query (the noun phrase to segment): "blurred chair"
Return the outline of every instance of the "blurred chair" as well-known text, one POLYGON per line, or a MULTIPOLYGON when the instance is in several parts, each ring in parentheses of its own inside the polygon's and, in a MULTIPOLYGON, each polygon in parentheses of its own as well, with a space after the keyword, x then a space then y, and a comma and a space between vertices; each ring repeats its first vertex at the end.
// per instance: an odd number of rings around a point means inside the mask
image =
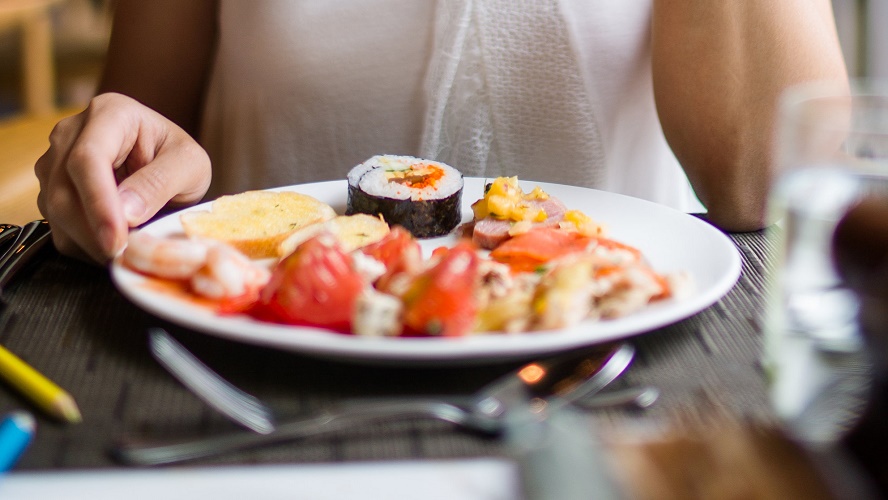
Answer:
POLYGON ((39 186, 33 170, 36 160, 45 152, 49 145, 48 137, 55 123, 64 117, 74 113, 75 109, 59 108, 56 42, 55 31, 59 13, 67 6, 72 4, 70 0, 0 0, 0 31, 9 31, 20 37, 20 110, 15 115, 0 118, 0 223, 22 224, 41 217, 36 203, 39 186))
POLYGON ((24 113, 28 115, 46 115, 55 112, 55 77, 53 51, 51 10, 61 0, 0 0, 0 29, 17 28, 21 30, 22 44, 22 98, 24 106, 24 113))

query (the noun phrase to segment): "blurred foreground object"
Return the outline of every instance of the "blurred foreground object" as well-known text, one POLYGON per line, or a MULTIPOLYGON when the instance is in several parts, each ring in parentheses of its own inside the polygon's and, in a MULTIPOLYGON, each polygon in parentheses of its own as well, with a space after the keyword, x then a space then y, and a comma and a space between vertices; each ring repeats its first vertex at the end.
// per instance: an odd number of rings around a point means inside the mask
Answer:
POLYGON ((727 422, 719 422, 684 431, 658 431, 651 437, 650 432, 625 429, 615 433, 611 456, 626 498, 641 500, 670 500, 732 498, 769 499, 803 498, 813 500, 841 497, 822 475, 807 452, 775 427, 744 425, 727 422))
POLYGON ((784 93, 781 103, 776 144, 775 171, 779 172, 770 197, 770 211, 777 222, 770 235, 776 239, 778 251, 771 270, 771 287, 765 323, 765 353, 763 364, 769 377, 771 401, 777 414, 790 434, 811 446, 828 446, 834 443, 858 417, 866 396, 871 367, 857 322, 858 296, 842 282, 832 260, 831 243, 838 221, 863 199, 879 199, 884 203, 888 185, 888 85, 882 82, 854 81, 849 88, 845 83, 819 82, 795 87, 784 93))
POLYGON ((884 198, 869 198, 853 208, 839 223, 834 236, 834 251, 836 266, 848 285, 859 297, 859 324, 874 365, 874 378, 863 415, 857 424, 843 439, 842 445, 860 464, 875 483, 883 497, 888 496, 888 412, 888 201, 884 198))
POLYGON ((29 412, 23 411, 14 411, 7 414, 4 419, 0 422, 0 472, 4 472, 12 469, 31 442, 36 428, 36 422, 33 416, 29 412))

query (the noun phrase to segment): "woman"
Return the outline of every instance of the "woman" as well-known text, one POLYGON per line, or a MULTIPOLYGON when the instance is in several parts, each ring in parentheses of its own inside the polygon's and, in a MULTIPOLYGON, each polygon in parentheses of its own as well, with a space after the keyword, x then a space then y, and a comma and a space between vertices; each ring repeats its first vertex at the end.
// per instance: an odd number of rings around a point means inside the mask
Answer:
POLYGON ((607 189, 643 197, 689 211, 701 200, 711 221, 729 232, 760 229, 771 173, 768 160, 776 98, 785 87, 809 79, 847 79, 829 0, 728 0, 717 2, 666 0, 615 2, 600 0, 449 0, 363 0, 141 2, 124 0, 116 4, 114 29, 100 93, 83 113, 60 122, 50 137, 51 146, 35 167, 42 188, 37 205, 53 227, 54 244, 63 252, 104 263, 124 245, 128 228, 144 223, 165 206, 178 207, 226 192, 342 177, 351 166, 376 153, 428 155, 453 164, 468 175, 507 175, 607 189))

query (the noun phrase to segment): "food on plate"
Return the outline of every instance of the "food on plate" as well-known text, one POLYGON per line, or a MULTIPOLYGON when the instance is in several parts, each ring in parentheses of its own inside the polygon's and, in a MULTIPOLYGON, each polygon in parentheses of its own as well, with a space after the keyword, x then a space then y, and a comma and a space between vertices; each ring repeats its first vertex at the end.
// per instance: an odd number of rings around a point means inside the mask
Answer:
POLYGON ((376 289, 394 295, 399 295, 405 291, 410 282, 422 269, 424 265, 421 248, 414 236, 401 226, 394 226, 388 234, 378 242, 366 246, 361 249, 361 254, 369 257, 383 266, 383 271, 371 281, 376 289))
POLYGON ((312 224, 297 230, 288 236, 278 245, 277 252, 278 257, 285 257, 290 254, 302 243, 324 231, 334 235, 343 249, 349 252, 380 240, 388 234, 390 229, 389 225, 380 217, 359 213, 360 214, 338 216, 323 222, 312 224))
POLYGON ((404 304, 403 321, 406 329, 411 333, 423 336, 438 336, 449 337, 464 336, 473 329, 477 312, 476 293, 478 278, 479 257, 474 246, 466 242, 460 242, 456 246, 437 253, 435 263, 413 278, 409 286, 401 298, 404 304))
POLYGON ((463 178, 460 172, 444 163, 407 156, 377 155, 353 168, 348 175, 347 214, 361 213, 381 216, 389 224, 402 226, 418 238, 429 238, 449 234, 461 221, 461 201, 463 186, 463 178))
POLYGON ((128 243, 122 254, 123 262, 131 268, 145 274, 167 279, 176 280, 190 279, 193 274, 205 264, 208 244, 193 238, 160 238, 143 231, 131 231, 128 236, 128 243))
POLYGON ((209 211, 184 212, 179 219, 186 234, 193 237, 209 238, 226 242, 251 258, 278 257, 278 245, 294 232, 306 226, 334 218, 336 214, 332 207, 308 195, 293 192, 249 191, 239 194, 223 196, 213 201, 209 211))
MULTIPOLYGON (((639 249, 605 236, 603 227, 584 213, 570 209, 538 187, 526 194, 514 177, 497 179, 486 186, 484 197, 473 204, 475 234, 481 229, 482 237, 460 238, 453 245, 437 247, 427 259, 415 234, 376 215, 358 214, 328 218, 292 232, 278 244, 278 260, 249 258, 226 242, 208 237, 156 237, 141 231, 133 232, 121 259, 125 265, 148 275, 185 284, 189 292, 214 302, 218 313, 245 313, 263 321, 317 327, 363 336, 458 337, 477 333, 545 331, 568 327, 584 320, 604 320, 627 315, 659 300, 683 295, 692 285, 683 273, 660 274, 653 269, 639 249), (505 237, 492 238, 484 232, 487 222, 508 224, 505 237)), ((260 203, 277 203, 277 197, 241 204, 259 213, 269 213, 260 203)), ((249 226, 251 213, 239 214, 243 223, 249 226)), ((394 157, 383 157, 373 164, 379 166, 394 157)))
POLYGON ((274 269, 270 281, 263 291, 257 306, 257 313, 261 318, 290 324, 316 326, 347 332, 351 330, 352 319, 357 299, 364 289, 365 283, 360 273, 355 269, 352 256, 343 250, 334 237, 328 233, 323 233, 304 242, 291 254, 283 259, 274 269))
POLYGON ((554 227, 536 227, 527 232, 511 238, 492 250, 489 256, 494 260, 507 265, 516 272, 534 272, 541 266, 558 258, 573 253, 585 251, 593 252, 597 249, 604 248, 613 250, 612 258, 621 261, 614 264, 619 265, 626 262, 637 262, 641 260, 641 254, 637 249, 603 237, 593 236, 586 236, 576 231, 570 231, 554 227))
POLYGON ((225 244, 212 244, 207 251, 205 264, 194 273, 190 280, 191 289, 200 296, 212 299, 223 299, 230 300, 242 298, 252 301, 258 298, 259 291, 267 284, 271 275, 268 269, 253 262, 247 257, 232 247, 225 244))
POLYGON ((186 237, 172 237, 160 238, 143 231, 132 231, 128 237, 128 242, 121 256, 122 262, 129 267, 146 275, 176 281, 195 295, 214 301, 216 310, 222 312, 240 312, 251 306, 259 298, 259 292, 269 280, 270 274, 267 268, 253 261, 236 249, 221 241, 186 237))
POLYGON ((524 233, 535 227, 571 227, 585 234, 600 234, 604 229, 587 216, 576 210, 568 210, 560 200, 550 196, 537 186, 529 193, 525 193, 519 184, 517 177, 499 177, 486 185, 483 197, 472 205, 474 218, 467 229, 476 245, 485 249, 493 249, 513 236, 524 233))

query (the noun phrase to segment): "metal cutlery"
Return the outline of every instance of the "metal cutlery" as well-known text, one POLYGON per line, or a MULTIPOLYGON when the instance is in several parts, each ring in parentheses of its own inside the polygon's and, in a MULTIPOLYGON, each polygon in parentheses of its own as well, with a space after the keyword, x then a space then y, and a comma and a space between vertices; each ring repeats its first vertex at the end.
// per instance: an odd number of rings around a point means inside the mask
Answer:
POLYGON ((272 412, 267 406, 254 397, 242 391, 214 372, 163 330, 159 328, 151 328, 149 332, 149 346, 154 358, 182 383, 212 407, 249 429, 261 434, 268 434, 275 429, 272 412))
MULTIPOLYGON (((485 386, 471 397, 469 404, 459 405, 446 401, 430 399, 410 399, 356 402, 313 416, 281 424, 272 432, 264 434, 242 432, 168 445, 148 446, 123 442, 113 451, 116 458, 124 463, 136 465, 155 465, 179 462, 246 448, 272 444, 339 431, 370 423, 408 418, 425 417, 445 421, 466 429, 493 435, 500 433, 504 427, 504 417, 516 401, 532 400, 540 410, 553 403, 567 404, 599 391, 622 373, 634 355, 634 349, 628 342, 613 346, 610 356, 602 363, 602 348, 557 356, 552 359, 527 364, 485 386)), ((157 332, 157 336, 164 337, 163 332, 157 332)))
MULTIPOLYGON (((149 347, 155 359, 186 387, 208 404, 242 426, 260 433, 267 433, 274 428, 273 411, 259 400, 234 386, 200 361, 189 351, 161 328, 150 328, 149 333, 149 347)), ((621 344, 599 369, 599 373, 595 379, 597 386, 589 389, 588 394, 575 401, 578 406, 589 408, 632 405, 644 408, 654 403, 659 395, 659 391, 651 386, 634 387, 603 394, 599 392, 620 376, 634 359, 634 348, 629 344, 621 344)))
POLYGON ((650 407, 659 399, 660 392, 656 387, 644 385, 646 386, 633 386, 621 389, 598 393, 590 397, 580 399, 574 402, 574 405, 584 409, 594 409, 624 407, 633 407, 639 409, 644 409, 650 407))
MULTIPOLYGON (((237 388, 203 363, 164 330, 160 328, 150 328, 149 333, 149 347, 156 360, 184 385, 209 405, 229 417, 232 421, 261 434, 267 434, 275 429, 273 411, 261 401, 237 388)), ((659 396, 657 389, 649 386, 628 388, 603 394, 599 392, 621 375, 629 365, 634 357, 634 348, 629 344, 621 344, 598 370, 594 380, 596 386, 590 386, 587 394, 574 402, 579 406, 588 409, 624 406, 649 407, 659 396)))
POLYGON ((36 220, 27 224, 15 233, 15 237, 8 248, 0 258, 0 291, 8 283, 15 274, 19 270, 50 240, 51 233, 49 223, 45 220, 36 220))
POLYGON ((8 247, 21 229, 20 226, 12 224, 0 224, 0 256, 4 255, 8 247))

